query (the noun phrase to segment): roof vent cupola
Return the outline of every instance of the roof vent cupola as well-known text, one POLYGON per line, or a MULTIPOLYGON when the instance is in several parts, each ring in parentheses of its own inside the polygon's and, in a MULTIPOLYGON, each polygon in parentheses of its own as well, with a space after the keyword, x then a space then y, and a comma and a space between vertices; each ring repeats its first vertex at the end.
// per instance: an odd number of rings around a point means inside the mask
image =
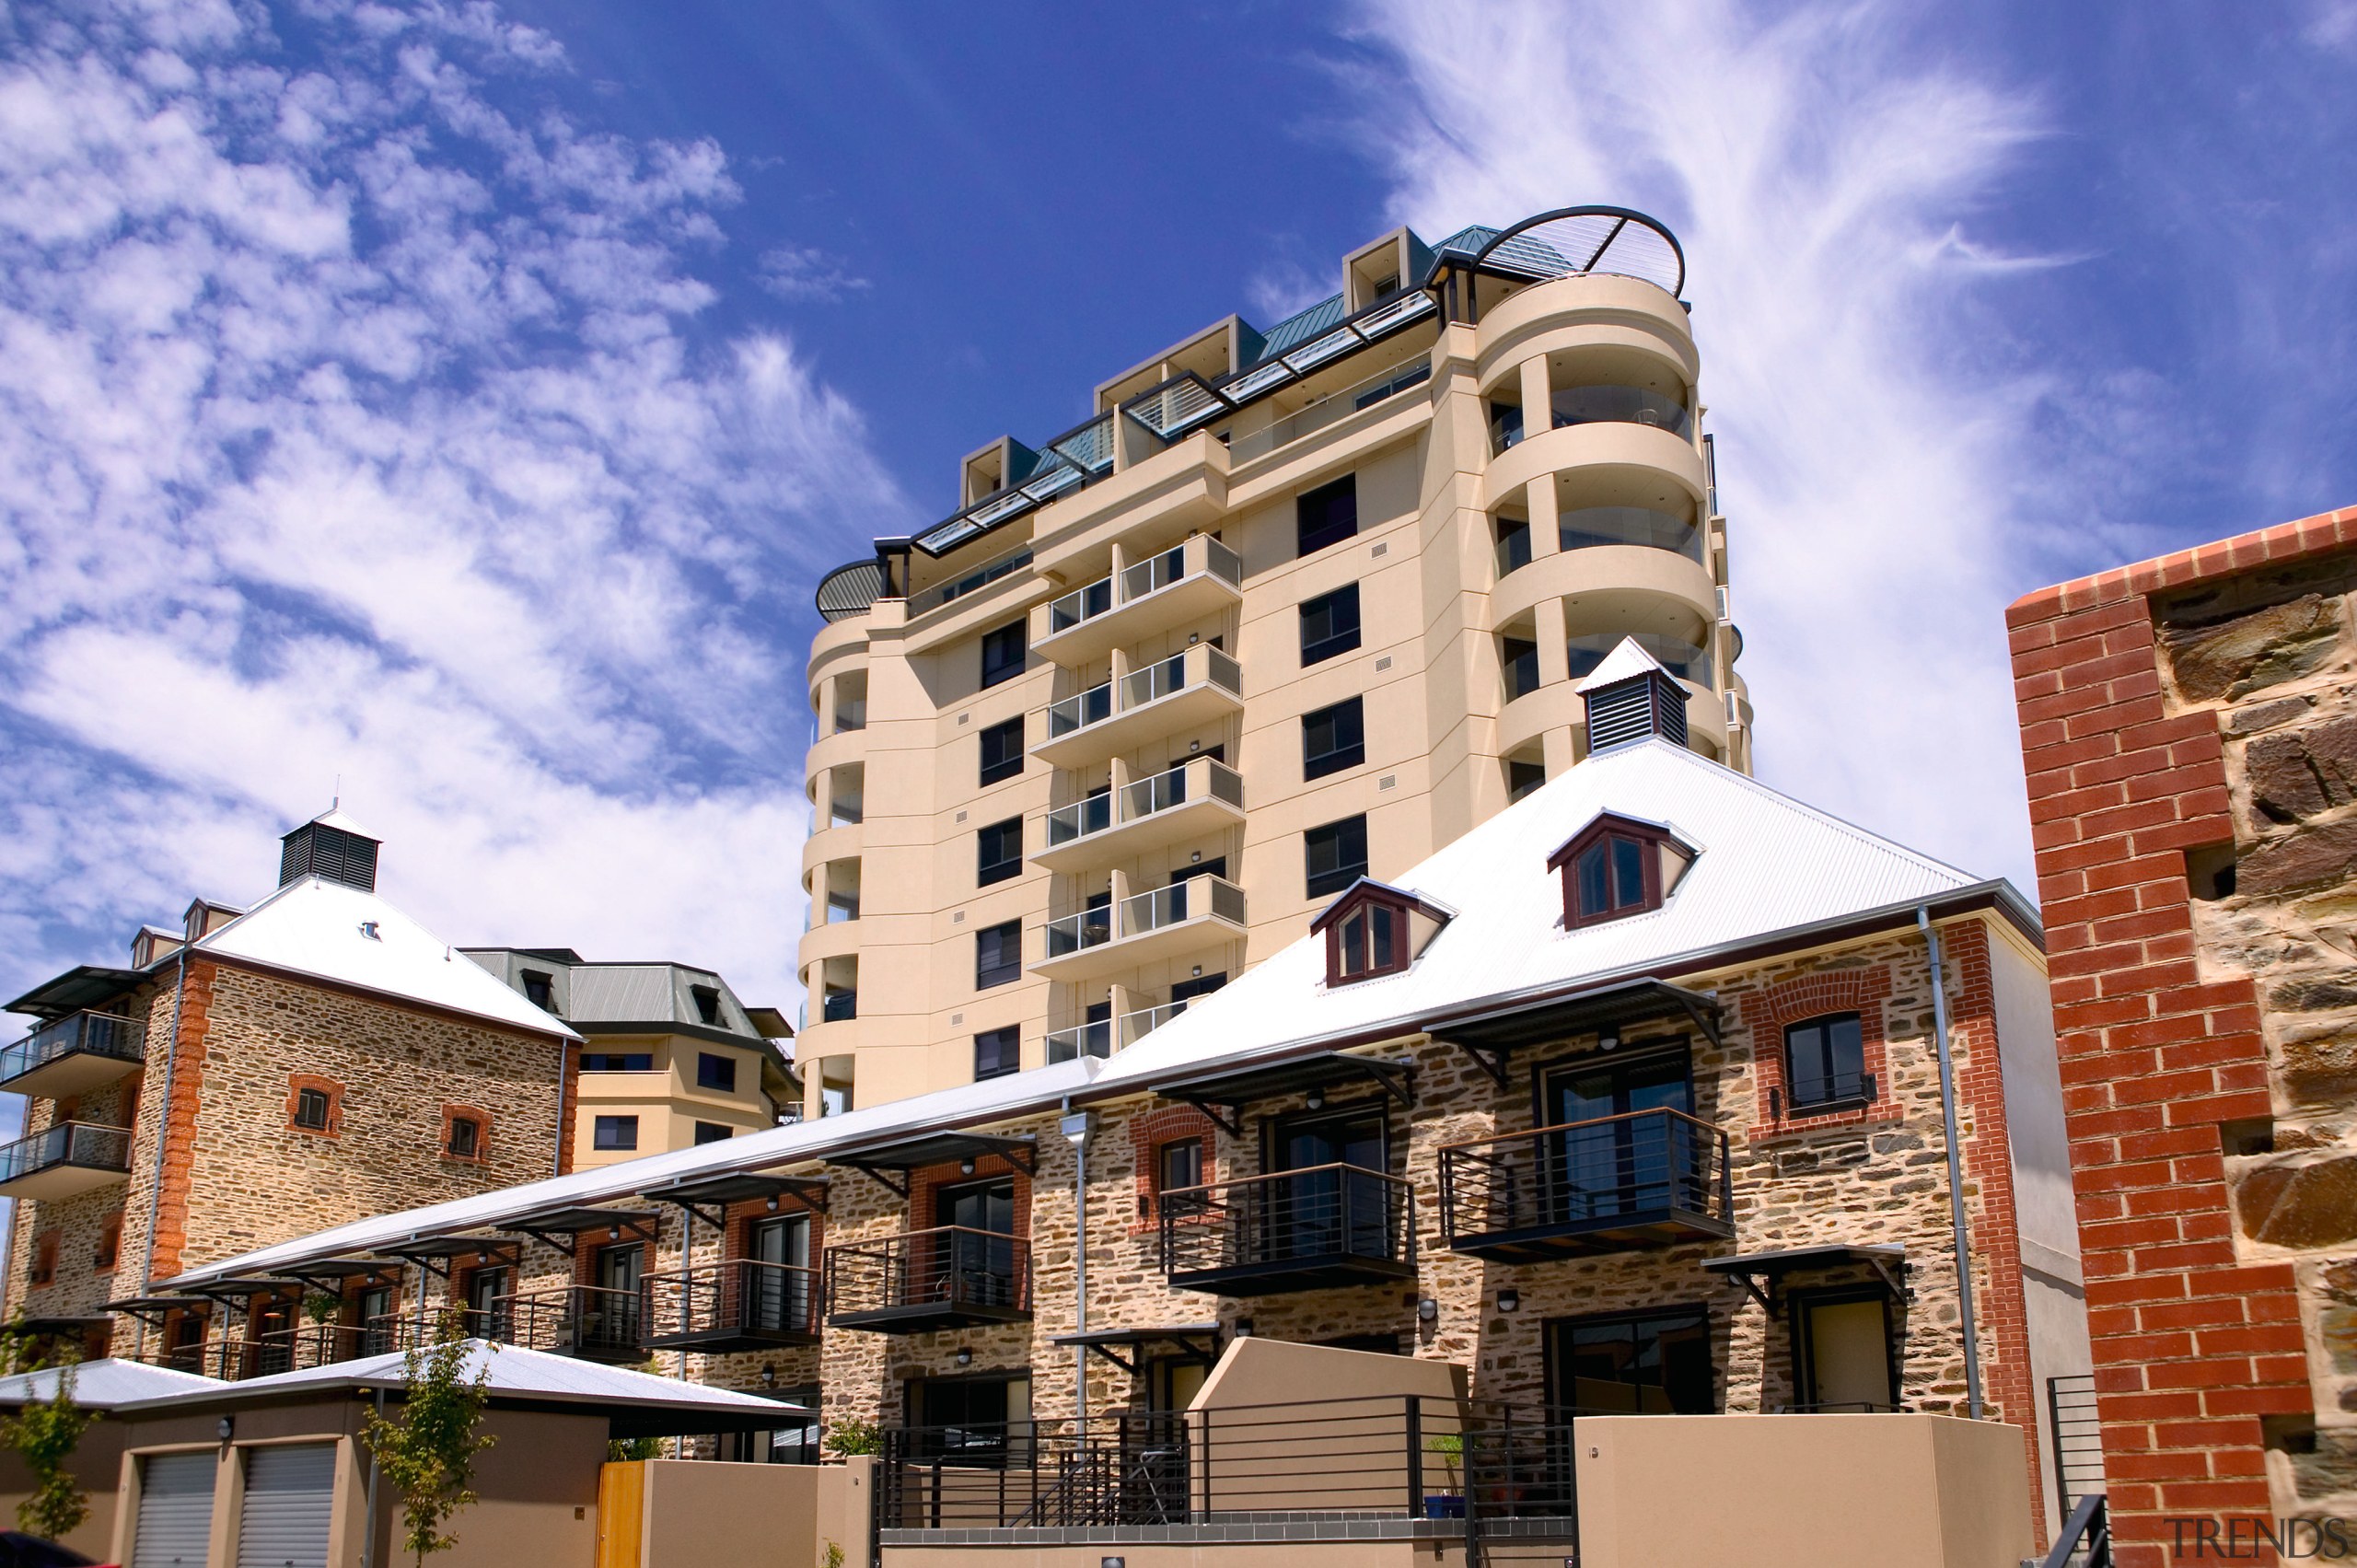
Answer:
POLYGON ((1626 637, 1575 689, 1585 703, 1587 729, 1587 750, 1591 754, 1657 735, 1683 748, 1688 744, 1687 691, 1631 637, 1626 637))
POLYGON ((302 877, 312 876, 374 893, 380 841, 366 833, 336 807, 284 836, 279 884, 282 888, 302 877))

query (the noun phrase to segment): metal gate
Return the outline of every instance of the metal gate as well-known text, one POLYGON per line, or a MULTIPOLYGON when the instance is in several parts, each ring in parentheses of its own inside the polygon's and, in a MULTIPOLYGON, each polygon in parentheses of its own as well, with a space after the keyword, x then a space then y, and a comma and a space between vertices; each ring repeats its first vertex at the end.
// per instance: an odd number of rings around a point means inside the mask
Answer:
POLYGON ((195 1453, 155 1455, 142 1461, 142 1482, 130 1568, 203 1568, 207 1561, 217 1461, 214 1451, 195 1453))
POLYGON ((326 1568, 336 1468, 333 1444, 305 1444, 253 1447, 246 1452, 246 1482, 236 1562, 238 1568, 326 1568))

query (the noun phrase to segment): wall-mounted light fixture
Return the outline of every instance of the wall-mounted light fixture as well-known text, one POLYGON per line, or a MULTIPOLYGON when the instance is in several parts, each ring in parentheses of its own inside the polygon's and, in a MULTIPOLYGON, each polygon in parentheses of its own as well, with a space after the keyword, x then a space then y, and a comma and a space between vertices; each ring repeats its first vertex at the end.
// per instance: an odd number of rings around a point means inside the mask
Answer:
POLYGON ((217 1425, 217 1433, 220 1441, 226 1444, 233 1439, 235 1428, 233 1416, 224 1415, 219 1420, 217 1425))
POLYGON ((613 1225, 609 1227, 609 1240, 618 1242, 621 1237, 621 1228, 619 1225, 613 1225))
POLYGON ((1321 1089, 1312 1088, 1306 1098, 1306 1108, 1312 1111, 1322 1110, 1326 1102, 1321 1089))
POLYGON ((970 1347, 960 1346, 956 1353, 956 1364, 961 1368, 970 1367, 973 1359, 973 1353, 970 1347))
POLYGON ((1436 1321, 1439 1315, 1439 1303, 1436 1298, 1423 1297, 1417 1302, 1417 1314, 1420 1321, 1429 1323, 1436 1321))
POLYGON ((774 1389, 777 1383, 777 1369, 772 1365, 764 1365, 760 1371, 761 1385, 766 1390, 774 1389))
POLYGON ((972 1176, 976 1170, 976 1160, 970 1156, 961 1159, 959 1167, 962 1175, 972 1176))
POLYGON ((1512 1313, 1518 1310, 1520 1300, 1518 1290, 1513 1287, 1502 1287, 1496 1292, 1495 1302, 1497 1309, 1503 1313, 1512 1313))
POLYGON ((774 1192, 766 1198, 766 1212, 772 1214, 778 1213, 780 1205, 780 1201, 778 1196, 774 1192))
POLYGON ((1249 1317, 1241 1317, 1235 1320, 1232 1330, 1233 1336, 1240 1338, 1251 1337, 1255 1330, 1255 1320, 1249 1317))
POLYGON ((1190 864, 1200 864, 1202 858, 1202 852, 1198 850, 1190 853, 1190 864))
POLYGON ((1202 974, 1202 969, 1200 964, 1192 965, 1191 971, 1191 978, 1201 978, 1202 974))
POLYGON ((1598 1046, 1601 1051, 1609 1051, 1617 1050, 1621 1042, 1620 1035, 1617 1025, 1606 1025, 1598 1032, 1598 1046))

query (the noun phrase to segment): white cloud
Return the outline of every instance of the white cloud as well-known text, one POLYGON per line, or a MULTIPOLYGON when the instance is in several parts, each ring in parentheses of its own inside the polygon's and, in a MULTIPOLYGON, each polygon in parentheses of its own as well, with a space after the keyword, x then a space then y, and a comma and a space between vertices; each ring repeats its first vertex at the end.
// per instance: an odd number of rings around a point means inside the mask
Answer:
POLYGON ((0 78, 0 724, 12 761, 0 794, 0 951, 18 981, 58 964, 111 958, 138 920, 172 917, 192 892, 239 900, 267 889, 277 833, 322 807, 340 774, 346 806, 386 839, 385 891, 452 939, 570 944, 593 956, 673 958, 716 964, 756 1001, 790 999, 804 807, 797 773, 808 723, 787 600, 909 508, 873 455, 860 418, 780 336, 711 346, 687 330, 714 296, 693 272, 737 193, 715 145, 632 142, 573 122, 533 87, 564 61, 556 42, 483 5, 307 6, 281 25, 305 30, 301 69, 252 9, 118 4, 19 29, 0 78))
POLYGON ((1814 802, 1984 874, 2005 874, 2033 891, 2003 608, 2047 580, 2027 526, 2072 488, 2069 468, 2027 473, 2046 385, 2005 367, 1996 292, 2061 260, 2003 255, 1973 227, 2043 119, 2036 99, 1917 50, 1887 13, 1849 5, 1760 11, 1723 0, 1661 7, 1570 6, 1528 0, 1465 11, 1377 0, 1362 12, 1362 40, 1392 56, 1420 114, 1370 96, 1367 113, 1385 116, 1398 215, 1429 236, 1584 202, 1625 204, 1660 215, 1682 239, 1729 524, 1734 602, 1746 639, 1762 776, 1814 802))
POLYGON ((763 288, 790 302, 831 303, 871 287, 869 280, 852 273, 842 261, 816 247, 782 246, 769 250, 760 257, 759 276, 763 288))

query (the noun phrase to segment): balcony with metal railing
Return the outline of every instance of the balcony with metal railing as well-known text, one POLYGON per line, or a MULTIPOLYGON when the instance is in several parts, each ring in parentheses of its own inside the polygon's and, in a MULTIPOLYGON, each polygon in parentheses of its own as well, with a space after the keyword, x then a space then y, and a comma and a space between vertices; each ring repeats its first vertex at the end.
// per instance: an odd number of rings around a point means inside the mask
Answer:
POLYGON ((1053 767, 1078 768, 1105 761, 1153 738, 1197 726, 1242 711, 1241 671, 1237 660, 1210 644, 1199 644, 1170 658, 1155 662, 1051 704, 1046 711, 1043 739, 1032 747, 1030 755, 1053 767))
POLYGON ((1281 415, 1259 430, 1237 436, 1231 442, 1231 456, 1240 463, 1289 446, 1364 410, 1387 402, 1431 380, 1430 355, 1422 355, 1377 372, 1342 389, 1313 399, 1290 413, 1281 415))
POLYGON ((1198 757, 1169 770, 1049 812, 1033 862, 1056 872, 1072 872, 1104 865, 1152 849, 1240 825, 1244 819, 1243 784, 1238 772, 1210 757, 1198 757))
POLYGON ((1036 652, 1056 663, 1074 667, 1105 657, 1112 649, 1182 625, 1240 602, 1242 565, 1237 553, 1209 535, 1195 535, 1173 548, 1155 553, 1064 596, 1047 606, 1045 633, 1033 644, 1036 652))
POLYGON ((484 1308, 468 1313, 470 1331, 534 1350, 604 1363, 635 1364, 646 1356, 644 1295, 643 1291, 574 1284, 498 1297, 484 1308))
POLYGON ((830 1327, 900 1334, 1029 1319, 1031 1274, 1028 1240, 1013 1235, 959 1226, 940 1227, 828 1247, 825 1256, 826 1321, 830 1327))
POLYGON ((0 1196, 47 1201, 67 1198, 126 1180, 132 1133, 126 1129, 70 1121, 60 1123, 0 1148, 0 1196))
POLYGON ((1246 935, 1244 889, 1216 877, 1194 877, 1109 904, 1049 922, 1044 928, 1043 954, 1030 968, 1043 978, 1062 981, 1088 980, 1246 935))
POLYGON ((1187 1009, 1189 1001, 1181 1000, 1126 1013, 1118 1017, 1091 1021, 1068 1028, 1051 1031, 1045 1036, 1046 1061, 1051 1064, 1087 1055, 1105 1058, 1132 1045, 1187 1009))
POLYGON ((646 1343, 649 1349, 691 1349, 715 1353, 815 1344, 819 1338, 820 1272, 813 1267, 739 1258, 652 1274, 645 1279, 646 1343))
POLYGON ((1164 1192, 1159 1199, 1161 1268, 1172 1287, 1248 1295, 1387 1283, 1416 1275, 1413 1192, 1408 1182, 1385 1173, 1340 1163, 1164 1192))
POLYGON ((52 1021, 0 1052, 0 1089, 17 1094, 52 1098, 79 1095, 139 1071, 145 1061, 145 1027, 130 1017, 85 1010, 52 1021))
POLYGON ((1685 1113, 1664 1108, 1449 1144, 1439 1151, 1443 1232, 1452 1249, 1507 1262, 1625 1249, 1734 1235, 1727 1132, 1685 1113))

